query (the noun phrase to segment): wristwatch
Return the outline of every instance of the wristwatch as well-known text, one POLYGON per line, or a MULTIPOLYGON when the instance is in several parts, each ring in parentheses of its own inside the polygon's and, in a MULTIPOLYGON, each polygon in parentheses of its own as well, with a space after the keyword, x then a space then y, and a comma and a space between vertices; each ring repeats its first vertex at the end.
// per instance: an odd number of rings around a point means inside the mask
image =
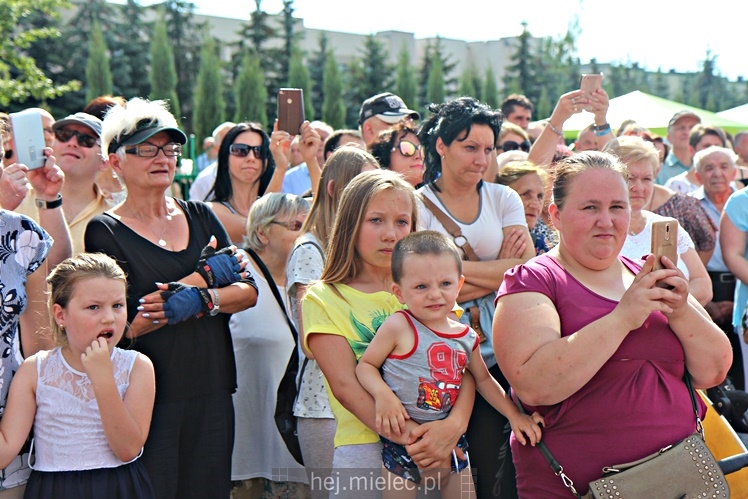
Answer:
POLYGON ((209 316, 216 316, 220 311, 220 298, 219 294, 216 289, 211 289, 210 292, 213 298, 212 303, 212 307, 209 312, 209 316))
POLYGON ((43 200, 35 197, 35 204, 38 209, 54 209, 60 207, 62 204, 62 195, 58 193, 57 198, 51 201, 43 200))

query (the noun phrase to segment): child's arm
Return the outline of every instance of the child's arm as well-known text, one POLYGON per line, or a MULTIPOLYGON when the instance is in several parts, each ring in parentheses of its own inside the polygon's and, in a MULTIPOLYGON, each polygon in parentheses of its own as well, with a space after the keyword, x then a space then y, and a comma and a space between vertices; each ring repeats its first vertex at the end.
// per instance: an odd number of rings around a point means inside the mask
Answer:
POLYGON ((409 323, 399 314, 392 314, 383 323, 361 357, 356 368, 356 374, 360 383, 375 400, 376 412, 376 431, 385 437, 390 438, 392 433, 399 437, 405 430, 405 421, 409 417, 401 402, 382 378, 379 370, 385 360, 398 346, 398 336, 402 335, 404 331, 410 331, 409 323))
POLYGON ((34 419, 37 408, 35 394, 37 379, 36 356, 32 356, 24 361, 13 378, 9 390, 9 394, 6 405, 0 424, 0 469, 6 468, 18 454, 29 435, 34 419))
POLYGON ((117 457, 126 463, 137 457, 147 438, 150 426, 155 395, 155 379, 153 365, 146 356, 139 354, 134 363, 130 376, 129 385, 123 400, 119 395, 113 375, 110 353, 105 339, 99 338, 92 343, 81 356, 85 371, 91 380, 106 437, 110 447, 117 457))
POLYGON ((543 418, 536 411, 532 416, 520 413, 508 394, 503 389, 497 381, 491 376, 479 351, 475 350, 467 367, 474 376, 477 390, 492 406, 508 419, 517 439, 522 445, 526 445, 525 434, 529 438, 532 447, 540 440, 542 432, 539 425, 543 423, 543 418))

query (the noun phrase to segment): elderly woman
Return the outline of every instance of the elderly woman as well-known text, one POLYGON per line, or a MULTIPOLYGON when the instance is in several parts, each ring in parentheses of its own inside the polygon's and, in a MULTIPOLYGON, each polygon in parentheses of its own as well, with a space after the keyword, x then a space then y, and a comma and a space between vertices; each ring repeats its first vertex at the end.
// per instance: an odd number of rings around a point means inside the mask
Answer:
POLYGON ((245 497, 252 492, 267 493, 272 497, 303 498, 308 494, 306 471, 293 459, 277 429, 274 417, 278 388, 291 355, 296 355, 296 346, 286 315, 291 305, 285 290, 288 257, 309 210, 309 203, 298 195, 270 193, 257 200, 250 209, 247 225, 246 250, 258 288, 258 299, 256 307, 231 315, 230 326, 237 367, 238 388, 233 398, 236 412, 236 420, 231 472, 235 497, 245 497), (278 480, 277 468, 284 468, 288 479, 278 480), (282 298, 282 308, 275 297, 276 293, 282 298))
POLYGON ((527 132, 515 124, 507 121, 503 121, 498 137, 495 150, 493 155, 494 157, 484 175, 484 180, 488 182, 493 182, 497 173, 499 172, 503 165, 500 157, 504 156, 506 162, 506 154, 519 153, 526 155, 521 159, 526 159, 532 143, 527 132))
MULTIPOLYGON (((644 260, 640 257, 649 253, 651 247, 652 223, 665 218, 645 209, 650 202, 653 195, 654 184, 659 164, 658 153, 652 143, 635 136, 622 136, 607 144, 604 150, 618 157, 626 167, 628 176, 631 216, 629 231, 621 254, 633 260, 644 260)), ((703 306, 712 299, 712 287, 710 278, 701 260, 687 231, 680 229, 678 233, 678 243, 677 247, 678 259, 677 265, 689 282, 689 291, 703 306)))
POLYGON ((248 213, 253 203, 265 193, 274 170, 274 162, 269 150, 269 137, 258 123, 239 123, 228 131, 221 143, 217 159, 216 181, 207 197, 210 206, 226 229, 232 241, 239 244, 244 240, 248 213))
POLYGON ((369 151, 378 161, 381 168, 392 170, 403 175, 404 179, 416 189, 422 184, 424 171, 421 143, 417 135, 417 131, 411 122, 401 122, 393 127, 381 132, 370 147, 369 151))
MULTIPOLYGON (((682 378, 687 367, 696 388, 712 387, 723 380, 732 359, 729 341, 688 291, 688 282, 672 262, 663 257, 664 270, 653 271, 654 255, 648 256, 643 267, 620 254, 630 226, 628 172, 614 157, 604 153, 584 151, 558 163, 550 211, 555 226, 560 232, 560 243, 553 250, 507 272, 499 292, 493 331, 498 362, 528 413, 537 410, 545 417, 543 441, 582 495, 587 483, 601 477, 603 466, 634 461, 677 442, 696 431, 696 421, 689 392, 682 378), (667 290, 656 285, 658 281, 673 287, 667 290)), ((565 498, 572 494, 551 469, 538 448, 521 446, 513 437, 512 447, 521 497, 565 498)), ((702 418, 705 411, 703 402, 698 409, 702 418)))
POLYGON ((210 497, 228 497, 231 487, 231 454, 234 430, 232 394, 236 388, 236 372, 228 316, 252 306, 257 298, 256 286, 235 256, 226 230, 209 207, 200 201, 185 202, 165 195, 174 178, 177 159, 186 140, 164 102, 133 98, 124 106, 113 106, 105 117, 102 133, 102 149, 107 151, 113 169, 126 185, 128 194, 123 204, 94 218, 87 227, 84 244, 88 252, 104 252, 116 259, 128 277, 128 317, 130 324, 125 344, 147 355, 153 361, 156 377, 156 399, 151 427, 142 458, 152 481, 156 495, 161 498, 210 497))
POLYGON ((499 170, 495 182, 507 186, 513 189, 519 194, 524 206, 526 222, 534 242, 536 255, 545 253, 556 245, 558 241, 556 232, 548 228, 541 216, 543 210, 546 185, 548 176, 545 170, 539 168, 530 162, 511 162, 499 170))
MULTIPOLYGON (((493 157, 502 121, 502 114, 471 98, 459 98, 444 104, 431 106, 432 115, 424 122, 419 133, 425 152, 426 171, 424 177, 425 186, 418 190, 421 199, 419 228, 439 231, 452 236, 466 256, 476 255, 463 263, 465 281, 457 300, 466 312, 461 319, 484 333, 480 349, 491 374, 508 390, 508 385, 496 363, 490 333, 493 310, 493 298, 507 270, 535 256, 534 245, 527 228, 522 202, 517 192, 506 186, 484 182, 483 177, 493 157), (462 236, 457 236, 452 226, 459 228, 462 236), (469 250, 465 239, 474 252, 469 250)), ((471 443, 470 456, 474 468, 478 470, 477 495, 483 497, 511 497, 515 494, 514 473, 509 456, 507 420, 476 393, 476 402, 466 436, 471 443)))

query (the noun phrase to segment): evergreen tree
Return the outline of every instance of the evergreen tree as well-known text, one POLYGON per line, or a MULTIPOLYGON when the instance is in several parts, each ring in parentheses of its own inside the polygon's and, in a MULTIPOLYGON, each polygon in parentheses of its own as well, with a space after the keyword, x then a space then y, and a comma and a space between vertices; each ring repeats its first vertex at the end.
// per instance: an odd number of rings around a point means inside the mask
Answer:
POLYGON ((467 96, 482 100, 482 85, 476 69, 471 60, 461 74, 459 81, 459 89, 458 94, 461 96, 467 96))
POLYGON ((163 99, 168 100, 170 110, 175 117, 179 120, 181 116, 180 111, 180 104, 176 89, 177 87, 177 74, 172 49, 168 39, 166 23, 162 20, 158 20, 155 25, 150 47, 150 52, 151 66, 149 76, 151 89, 150 96, 150 100, 163 99))
POLYGON ((660 67, 658 69, 654 76, 653 95, 655 95, 662 98, 669 99, 671 98, 670 91, 670 87, 668 83, 664 74, 662 72, 660 67))
POLYGON ((42 4, 26 0, 3 0, 0 4, 0 104, 5 110, 12 111, 11 103, 20 105, 31 98, 41 103, 80 88, 80 82, 76 80, 67 80, 63 83, 50 80, 37 64, 33 56, 29 54, 29 47, 36 42, 51 39, 59 36, 59 32, 45 21, 51 19, 56 21, 60 18, 58 12, 70 4, 65 0, 50 0, 42 4), (39 22, 37 26, 27 27, 26 23, 32 17, 39 22))
POLYGON ((445 102, 445 85, 441 62, 440 58, 434 58, 431 65, 431 71, 428 78, 427 97, 428 102, 439 104, 445 102))
POLYGON ((398 55, 398 61, 395 87, 397 95, 401 97, 407 106, 415 106, 417 102, 417 83, 413 66, 410 57, 410 52, 404 43, 398 55))
POLYGON ((88 62, 86 68, 86 100, 89 101, 96 97, 104 95, 110 95, 112 92, 112 76, 109 65, 109 57, 107 53, 107 48, 101 28, 98 22, 94 22, 91 35, 91 40, 89 46, 89 53, 88 62))
POLYGON ((355 58, 348 66, 346 83, 348 91, 345 96, 348 111, 347 122, 352 123, 357 120, 361 103, 366 99, 372 96, 392 89, 392 76, 394 68, 387 61, 388 56, 385 46, 375 39, 373 35, 368 35, 365 39, 363 49, 360 56, 355 58))
POLYGON ((289 70, 288 85, 289 88, 302 88, 304 96, 304 106, 305 118, 310 121, 315 119, 315 112, 312 100, 312 85, 307 68, 303 62, 303 57, 300 49, 295 47, 291 58, 289 70))
MULTIPOLYGON (((179 55, 173 59, 176 78, 176 92, 181 112, 187 123, 191 123, 192 109, 192 96, 195 85, 196 70, 202 43, 208 26, 204 23, 197 23, 194 18, 195 5, 188 0, 165 0, 159 6, 167 28, 168 38, 173 50, 173 54, 179 55)), ((156 63, 152 59, 152 64, 156 63)))
POLYGON ((294 30, 296 23, 293 17, 294 10, 293 5, 293 0, 283 0, 283 8, 281 12, 282 16, 283 32, 283 49, 280 55, 279 61, 280 71, 279 80, 286 81, 289 79, 290 67, 299 36, 294 30))
POLYGON ((268 124, 268 115, 266 105, 268 95, 265 83, 265 75, 260 63, 260 58, 248 49, 244 54, 242 65, 235 83, 234 90, 236 106, 234 121, 251 121, 259 123, 265 128, 268 124))
POLYGON ((197 78, 197 85, 194 96, 194 108, 192 124, 192 129, 199 140, 211 135, 212 131, 216 126, 225 121, 226 111, 226 103, 224 97, 224 84, 215 40, 211 37, 207 37, 201 51, 200 60, 200 65, 197 78))
POLYGON ((498 109, 500 107, 501 101, 498 96, 498 92, 495 75, 490 64, 489 64, 486 69, 482 86, 482 95, 484 102, 494 109, 498 109))
POLYGON ((112 28, 115 33, 116 44, 110 48, 111 58, 117 62, 111 69, 113 78, 114 94, 123 96, 127 99, 137 96, 149 95, 148 69, 150 65, 148 33, 150 29, 143 19, 145 10, 137 0, 127 0, 120 10, 121 15, 117 22, 112 28))
POLYGON ((334 129, 344 128, 346 112, 343 97, 343 85, 338 65, 332 52, 329 52, 326 58, 324 77, 324 99, 322 109, 322 120, 328 124, 334 129))
POLYGON ((324 100, 324 76, 327 58, 329 56, 328 39, 325 32, 321 32, 318 39, 318 50, 312 54, 308 62, 309 73, 312 84, 311 101, 314 108, 314 116, 322 116, 322 108, 324 100))
POLYGON ((506 94, 517 93, 528 95, 538 86, 535 76, 534 65, 534 60, 532 48, 532 36, 527 27, 527 22, 522 22, 523 31, 517 39, 517 45, 516 50, 510 57, 511 64, 506 67, 503 82, 506 94))
POLYGON ((457 63, 450 61, 444 53, 441 43, 441 38, 437 36, 433 44, 428 40, 426 46, 423 61, 419 71, 419 93, 420 103, 417 104, 423 115, 427 106, 430 102, 428 96, 429 79, 432 72, 432 66, 437 59, 440 63, 440 68, 443 78, 443 85, 445 94, 454 94, 456 91, 457 80, 451 76, 457 63))

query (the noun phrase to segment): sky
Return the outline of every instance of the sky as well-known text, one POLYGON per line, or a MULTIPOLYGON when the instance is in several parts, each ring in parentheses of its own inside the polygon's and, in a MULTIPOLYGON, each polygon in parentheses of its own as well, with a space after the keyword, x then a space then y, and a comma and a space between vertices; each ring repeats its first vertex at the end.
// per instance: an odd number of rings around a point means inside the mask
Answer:
MULTIPOLYGON (((705 4, 680 0, 628 0, 624 2, 605 0, 533 0, 509 2, 492 0, 294 0, 295 17, 302 18, 306 28, 364 34, 393 30, 415 33, 416 38, 440 37, 469 41, 483 41, 515 36, 521 33, 524 21, 533 37, 560 36, 567 31, 570 22, 577 20, 581 31, 577 43, 577 53, 583 64, 593 58, 602 63, 622 63, 635 62, 649 70, 689 72, 699 71, 708 51, 717 56, 716 65, 720 74, 734 81, 739 75, 748 78, 746 30, 746 0, 713 0, 705 4)), ((253 0, 192 0, 201 14, 247 19, 256 5, 253 0)), ((262 9, 272 15, 281 11, 282 0, 262 0, 262 9)), ((143 5, 155 2, 143 0, 143 5)))

